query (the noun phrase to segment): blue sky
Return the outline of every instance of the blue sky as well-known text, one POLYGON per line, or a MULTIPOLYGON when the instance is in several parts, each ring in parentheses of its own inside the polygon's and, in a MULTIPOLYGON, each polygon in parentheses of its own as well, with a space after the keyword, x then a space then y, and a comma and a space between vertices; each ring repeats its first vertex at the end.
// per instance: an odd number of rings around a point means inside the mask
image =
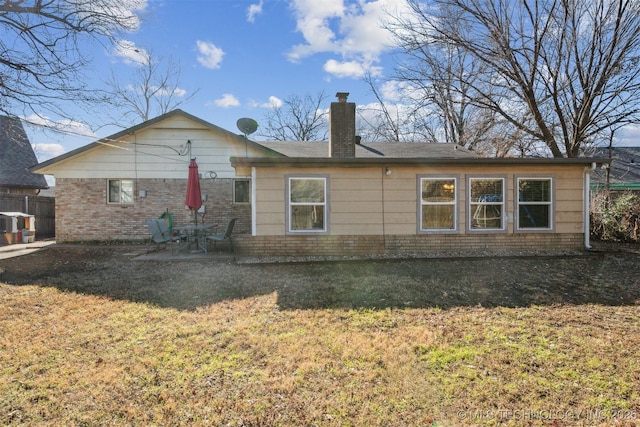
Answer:
MULTIPOLYGON (((224 128, 235 132, 237 118, 248 117, 261 121, 271 105, 291 95, 315 94, 323 90, 331 103, 336 92, 350 92, 350 101, 362 105, 374 102, 373 94, 362 78, 366 71, 381 79, 393 73, 393 62, 389 36, 380 26, 388 11, 402 10, 404 0, 123 0, 135 2, 140 21, 137 31, 124 35, 117 48, 94 49, 91 53, 93 60, 90 76, 94 85, 101 86, 113 72, 122 80, 135 69, 140 54, 150 50, 155 58, 171 58, 181 66, 181 88, 186 95, 198 89, 197 95, 179 108, 224 128)), ((107 126, 96 131, 80 123, 63 123, 70 133, 66 135, 28 130, 40 161, 55 156, 121 130, 117 127, 107 126)), ((101 124, 99 117, 84 117, 79 113, 78 119, 94 126, 101 124)), ((386 85, 384 91, 390 102, 397 101, 397 94, 386 85)))
MULTIPOLYGON (((150 51, 155 59, 171 59, 181 66, 180 90, 187 96, 197 90, 197 94, 180 108, 201 118, 236 133, 236 121, 243 117, 251 117, 260 123, 271 106, 292 95, 316 94, 322 90, 328 97, 327 104, 333 100, 336 92, 350 92, 349 100, 363 107, 376 102, 363 77, 367 72, 380 81, 378 87, 388 107, 399 106, 403 100, 398 85, 384 81, 393 75, 394 57, 389 34, 380 26, 389 13, 401 13, 406 10, 405 0, 119 0, 124 10, 128 7, 140 17, 137 30, 123 35, 116 47, 87 45, 87 51, 93 60, 87 74, 95 87, 102 87, 113 71, 122 82, 135 71, 141 54, 150 51)), ((122 130, 115 126, 102 126, 108 119, 73 109, 77 112, 77 122, 61 122, 54 117, 48 117, 51 125, 64 128, 68 133, 64 134, 27 129, 39 160, 43 161, 122 130)), ((617 132, 618 145, 639 145, 640 125, 617 132)))

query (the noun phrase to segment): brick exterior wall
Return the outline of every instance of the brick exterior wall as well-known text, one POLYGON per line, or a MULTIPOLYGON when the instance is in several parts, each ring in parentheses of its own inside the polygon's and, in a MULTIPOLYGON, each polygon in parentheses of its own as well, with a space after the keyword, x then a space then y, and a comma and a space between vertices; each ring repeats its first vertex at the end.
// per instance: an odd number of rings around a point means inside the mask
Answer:
MULTIPOLYGON (((172 215, 174 225, 192 224, 194 220, 193 213, 184 207, 186 180, 156 179, 138 179, 135 184, 134 203, 129 205, 107 204, 107 179, 82 179, 58 178, 56 182, 56 240, 60 242, 123 241, 148 240, 149 234, 145 223, 147 219, 157 218, 168 209, 172 215), (139 197, 139 190, 146 190, 148 197, 139 197)), ((250 233, 251 225, 251 207, 247 204, 234 205, 232 201, 233 179, 202 180, 201 191, 209 197, 203 204, 207 207, 203 222, 218 224, 218 231, 222 231, 231 218, 238 218, 234 230, 234 234, 250 233)), ((202 222, 202 216, 197 220, 202 222)))
POLYGON ((241 256, 257 257, 278 256, 338 256, 425 253, 455 253, 459 254, 496 253, 526 251, 545 251, 554 252, 581 251, 584 246, 584 236, 579 233, 575 234, 529 233, 531 234, 435 235, 347 236, 260 236, 240 235, 234 237, 234 246, 237 254, 241 256))

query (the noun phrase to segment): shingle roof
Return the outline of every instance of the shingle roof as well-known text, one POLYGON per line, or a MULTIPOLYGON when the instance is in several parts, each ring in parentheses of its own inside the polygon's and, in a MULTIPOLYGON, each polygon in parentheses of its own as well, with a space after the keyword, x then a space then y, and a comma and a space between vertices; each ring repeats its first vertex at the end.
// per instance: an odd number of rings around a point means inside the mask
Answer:
POLYGON ((29 168, 37 164, 38 162, 32 147, 20 119, 12 117, 0 116, 0 187, 39 189, 49 188, 44 175, 32 173, 29 168))
MULTIPOLYGON (((640 147, 613 147, 611 156, 612 160, 610 167, 610 183, 615 184, 623 184, 640 183, 640 147)), ((592 183, 604 183, 606 180, 606 169, 598 169, 592 172, 592 183)), ((595 149, 593 157, 600 158, 609 158, 609 149, 605 147, 600 147, 595 149)))
MULTIPOLYGON (((409 143, 387 142, 382 143, 365 142, 356 145, 356 158, 463 158, 478 157, 477 154, 458 146, 450 144, 409 143)), ((329 158, 328 142, 324 141, 318 142, 286 142, 278 141, 276 142, 256 142, 265 147, 283 154, 288 157, 300 157, 329 158)))

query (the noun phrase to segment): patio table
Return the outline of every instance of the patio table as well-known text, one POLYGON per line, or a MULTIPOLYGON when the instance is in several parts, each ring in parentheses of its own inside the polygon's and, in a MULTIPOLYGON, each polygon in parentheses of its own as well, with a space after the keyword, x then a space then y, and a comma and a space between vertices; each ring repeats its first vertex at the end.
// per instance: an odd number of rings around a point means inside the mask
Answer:
POLYGON ((184 243, 181 238, 178 249, 175 252, 179 252, 184 249, 189 247, 194 243, 196 243, 198 249, 207 253, 207 241, 206 236, 208 231, 213 229, 218 225, 214 224, 204 224, 198 225, 192 224, 194 225, 188 225, 173 227, 173 231, 177 232, 179 236, 184 237, 184 243))

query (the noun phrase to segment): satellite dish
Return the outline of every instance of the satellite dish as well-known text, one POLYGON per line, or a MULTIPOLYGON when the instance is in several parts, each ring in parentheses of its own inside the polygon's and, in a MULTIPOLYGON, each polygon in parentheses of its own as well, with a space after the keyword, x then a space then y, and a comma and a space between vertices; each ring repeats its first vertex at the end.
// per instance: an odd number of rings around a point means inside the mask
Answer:
POLYGON ((258 123, 253 119, 249 118, 240 118, 237 122, 237 126, 240 131, 246 136, 251 134, 255 132, 256 131, 258 127, 258 123))

